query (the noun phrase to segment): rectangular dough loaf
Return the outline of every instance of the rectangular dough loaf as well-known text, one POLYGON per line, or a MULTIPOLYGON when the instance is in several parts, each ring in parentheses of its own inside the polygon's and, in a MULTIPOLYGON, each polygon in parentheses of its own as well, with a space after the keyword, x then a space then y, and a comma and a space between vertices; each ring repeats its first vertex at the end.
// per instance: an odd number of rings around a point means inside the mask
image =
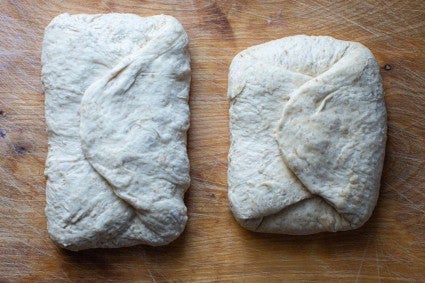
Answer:
POLYGON ((46 212, 50 237, 60 246, 72 250, 103 247, 112 248, 139 244, 164 245, 178 237, 185 227, 187 216, 183 195, 189 185, 189 163, 186 150, 186 133, 189 126, 189 113, 188 100, 190 80, 190 60, 187 49, 188 38, 181 24, 172 17, 163 15, 143 18, 132 14, 76 15, 62 14, 54 19, 46 29, 43 45, 42 60, 42 78, 46 97, 45 101, 49 146, 45 173, 47 177, 47 201, 46 212))

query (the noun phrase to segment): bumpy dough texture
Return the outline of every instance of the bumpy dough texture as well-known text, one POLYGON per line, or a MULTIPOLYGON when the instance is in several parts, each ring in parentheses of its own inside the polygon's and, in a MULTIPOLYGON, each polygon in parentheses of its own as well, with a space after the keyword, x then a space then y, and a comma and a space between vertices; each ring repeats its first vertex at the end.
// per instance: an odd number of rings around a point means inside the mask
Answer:
POLYGON ((230 117, 231 145, 229 155, 229 199, 234 216, 241 225, 252 231, 291 234, 309 234, 327 231, 333 232, 358 228, 368 220, 376 204, 378 196, 386 142, 386 112, 382 86, 377 63, 370 51, 359 43, 342 41, 323 36, 292 36, 246 49, 235 57, 230 67, 228 97, 231 104, 230 117))
POLYGON ((189 126, 188 96, 190 81, 190 64, 187 50, 188 38, 181 24, 172 17, 163 15, 143 18, 132 14, 76 15, 62 14, 54 19, 46 29, 43 45, 42 62, 42 76, 46 97, 46 121, 48 130, 49 148, 45 173, 47 177, 47 203, 46 210, 49 234, 56 243, 65 248, 73 250, 105 247, 109 248, 145 244, 157 246, 167 244, 179 236, 185 227, 187 215, 183 199, 184 193, 189 185, 189 163, 186 150, 186 132, 189 126))

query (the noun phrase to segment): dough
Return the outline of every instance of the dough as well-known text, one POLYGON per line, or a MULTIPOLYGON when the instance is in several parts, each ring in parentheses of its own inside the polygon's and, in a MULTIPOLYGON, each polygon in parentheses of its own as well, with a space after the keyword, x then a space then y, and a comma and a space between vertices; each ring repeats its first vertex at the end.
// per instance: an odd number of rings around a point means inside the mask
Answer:
POLYGON ((231 145, 229 155, 229 200, 234 216, 242 226, 252 231, 291 234, 309 234, 327 231, 333 232, 358 228, 370 217, 378 197, 386 140, 386 112, 378 64, 369 50, 359 43, 336 40, 330 37, 314 36, 294 36, 273 41, 246 49, 235 57, 230 67, 228 97, 230 104, 230 119, 231 145))
POLYGON ((167 244, 177 238, 184 229, 188 215, 182 198, 189 185, 189 163, 186 150, 186 133, 189 126, 188 96, 190 81, 190 60, 187 50, 188 38, 181 24, 172 17, 163 15, 144 18, 129 14, 81 15, 62 14, 54 19, 46 29, 43 45, 42 60, 42 79, 46 96, 46 120, 48 132, 49 147, 45 173, 47 177, 47 201, 46 212, 50 237, 60 246, 72 250, 95 248, 110 248, 143 244, 156 246, 167 244))

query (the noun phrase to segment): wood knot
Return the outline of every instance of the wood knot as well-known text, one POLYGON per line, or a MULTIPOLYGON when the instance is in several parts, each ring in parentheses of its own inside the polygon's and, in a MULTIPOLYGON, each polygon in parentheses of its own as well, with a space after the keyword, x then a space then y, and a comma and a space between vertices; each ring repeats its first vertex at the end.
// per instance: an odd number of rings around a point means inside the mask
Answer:
POLYGON ((13 147, 14 152, 19 155, 22 155, 27 153, 28 151, 27 147, 23 146, 25 145, 18 144, 14 144, 13 147))
POLYGON ((385 64, 383 68, 388 71, 392 69, 392 66, 388 64, 385 64))

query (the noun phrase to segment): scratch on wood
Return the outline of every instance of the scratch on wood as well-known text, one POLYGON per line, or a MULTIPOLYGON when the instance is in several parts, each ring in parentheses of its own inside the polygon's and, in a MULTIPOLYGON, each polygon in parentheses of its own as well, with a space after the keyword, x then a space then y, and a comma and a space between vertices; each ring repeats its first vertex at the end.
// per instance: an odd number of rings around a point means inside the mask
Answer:
POLYGON ((156 283, 157 282, 149 268, 147 269, 150 277, 152 281, 152 282, 156 283))
POLYGON ((363 266, 364 263, 366 259, 366 254, 368 250, 370 242, 370 237, 367 241, 366 245, 364 249, 363 254, 360 265, 358 269, 355 281, 356 283, 359 282, 360 279, 363 266))

